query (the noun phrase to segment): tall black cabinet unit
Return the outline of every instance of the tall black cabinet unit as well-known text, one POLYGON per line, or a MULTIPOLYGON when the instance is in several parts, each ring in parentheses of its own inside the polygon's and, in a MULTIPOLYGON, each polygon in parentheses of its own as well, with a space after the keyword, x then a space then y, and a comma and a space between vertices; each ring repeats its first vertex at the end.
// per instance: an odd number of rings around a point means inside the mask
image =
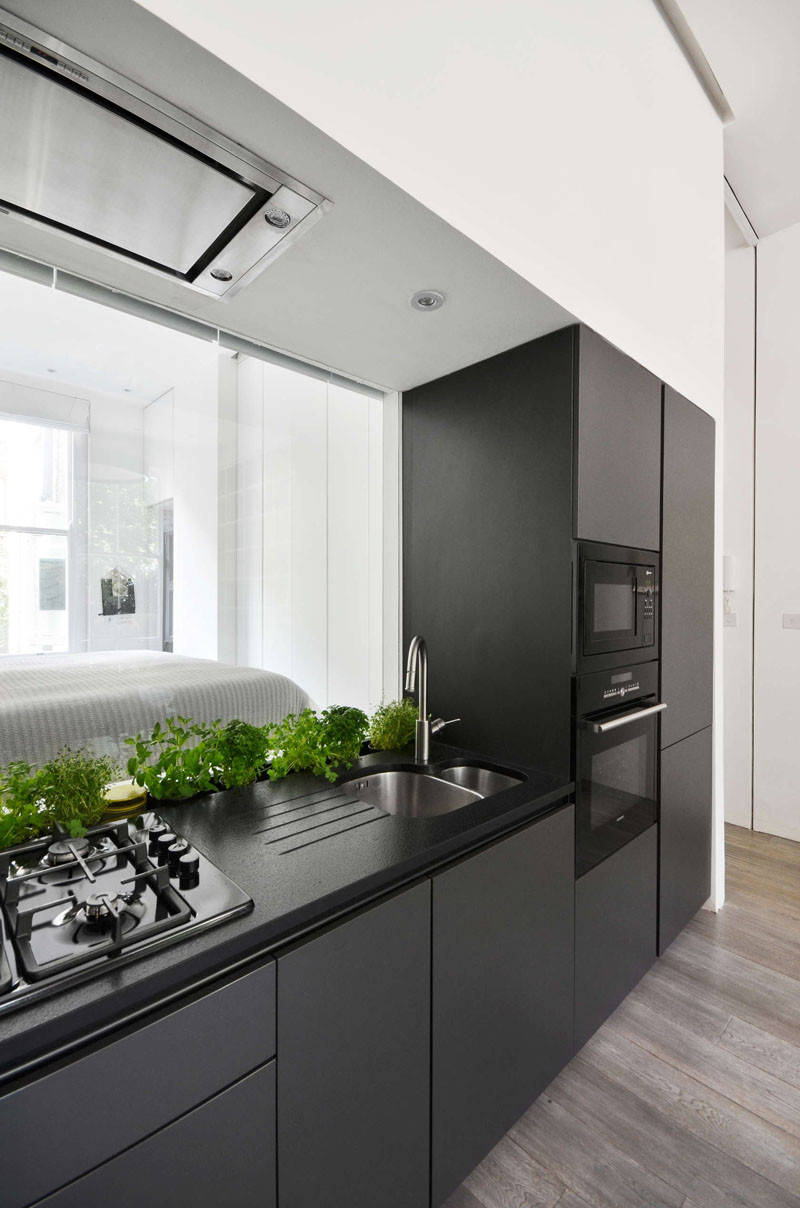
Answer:
POLYGON ((574 536, 578 539, 642 549, 659 549, 660 517, 661 383, 647 370, 585 326, 576 327, 576 374, 577 386, 575 418, 574 536))
POLYGON ((431 1204, 437 1208, 497 1142, 571 1058, 573 1037, 574 811, 570 805, 434 875, 432 945, 432 1077, 431 1204))
POLYGON ((661 720, 660 894, 659 947, 662 952, 709 897, 710 888, 712 804, 713 637, 715 449, 715 424, 711 417, 666 385, 663 401, 661 644, 661 698, 668 706, 661 720))
POLYGON ((404 576, 404 640, 420 632, 427 640, 430 669, 430 706, 435 715, 464 718, 448 731, 448 740, 502 758, 518 757, 566 779, 570 766, 571 429, 572 425, 574 328, 567 328, 405 393, 403 405, 404 576))

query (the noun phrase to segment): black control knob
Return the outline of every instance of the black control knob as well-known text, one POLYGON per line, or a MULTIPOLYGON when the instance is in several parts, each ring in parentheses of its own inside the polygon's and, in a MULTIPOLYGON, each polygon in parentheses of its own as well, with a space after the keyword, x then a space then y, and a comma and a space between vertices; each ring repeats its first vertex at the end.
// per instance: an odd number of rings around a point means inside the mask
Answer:
POLYGON ((170 846, 177 841, 177 836, 173 833, 167 831, 158 837, 156 848, 157 859, 158 865, 163 865, 168 864, 168 851, 170 846))
POLYGON ((150 826, 148 833, 148 854, 155 857, 158 853, 158 841, 162 835, 169 833, 169 828, 163 822, 157 821, 150 826))
POLYGON ((188 889, 193 888, 199 884, 199 854, 190 848, 178 860, 179 889, 188 889))
POLYGON ((167 854, 170 877, 178 876, 179 871, 179 862, 181 858, 189 848, 189 844, 187 840, 183 838, 178 838, 168 847, 167 854))

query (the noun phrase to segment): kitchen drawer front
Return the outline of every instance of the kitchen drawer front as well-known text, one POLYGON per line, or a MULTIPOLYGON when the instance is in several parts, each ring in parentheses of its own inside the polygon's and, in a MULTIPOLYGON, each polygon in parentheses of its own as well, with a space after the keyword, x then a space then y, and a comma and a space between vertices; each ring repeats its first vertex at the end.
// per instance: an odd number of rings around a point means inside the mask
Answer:
POLYGON ((0 1097, 0 1137, 2 1141, 2 1208, 22 1208, 82 1175, 140 1141, 271 1059, 275 1052, 275 964, 271 960, 131 1029, 122 1035, 93 1046, 70 1061, 25 1082, 0 1097))
POLYGON ((275 1065, 274 1061, 142 1142, 37 1204, 45 1208, 144 1208, 148 1205, 189 1205, 193 1208, 213 1208, 235 1204, 237 1208, 276 1208, 275 1115, 275 1065))

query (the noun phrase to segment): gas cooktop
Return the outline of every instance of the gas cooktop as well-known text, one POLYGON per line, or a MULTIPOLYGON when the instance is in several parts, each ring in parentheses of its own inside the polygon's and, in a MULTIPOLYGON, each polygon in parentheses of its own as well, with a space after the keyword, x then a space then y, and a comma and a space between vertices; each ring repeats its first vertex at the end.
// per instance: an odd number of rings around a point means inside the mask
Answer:
POLYGON ((0 1012, 102 973, 120 964, 252 909, 252 900, 233 882, 153 812, 92 828, 81 838, 60 832, 0 852, 0 1012))

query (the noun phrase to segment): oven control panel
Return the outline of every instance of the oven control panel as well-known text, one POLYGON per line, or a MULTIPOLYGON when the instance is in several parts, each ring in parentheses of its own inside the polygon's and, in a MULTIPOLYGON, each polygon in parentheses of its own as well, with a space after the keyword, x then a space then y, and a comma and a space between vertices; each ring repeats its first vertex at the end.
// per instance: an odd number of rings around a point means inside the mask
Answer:
POLYGON ((640 698, 658 694, 658 660, 627 667, 623 666, 612 670, 589 673, 575 678, 573 706, 575 715, 579 717, 605 710, 612 710, 628 704, 640 698))

